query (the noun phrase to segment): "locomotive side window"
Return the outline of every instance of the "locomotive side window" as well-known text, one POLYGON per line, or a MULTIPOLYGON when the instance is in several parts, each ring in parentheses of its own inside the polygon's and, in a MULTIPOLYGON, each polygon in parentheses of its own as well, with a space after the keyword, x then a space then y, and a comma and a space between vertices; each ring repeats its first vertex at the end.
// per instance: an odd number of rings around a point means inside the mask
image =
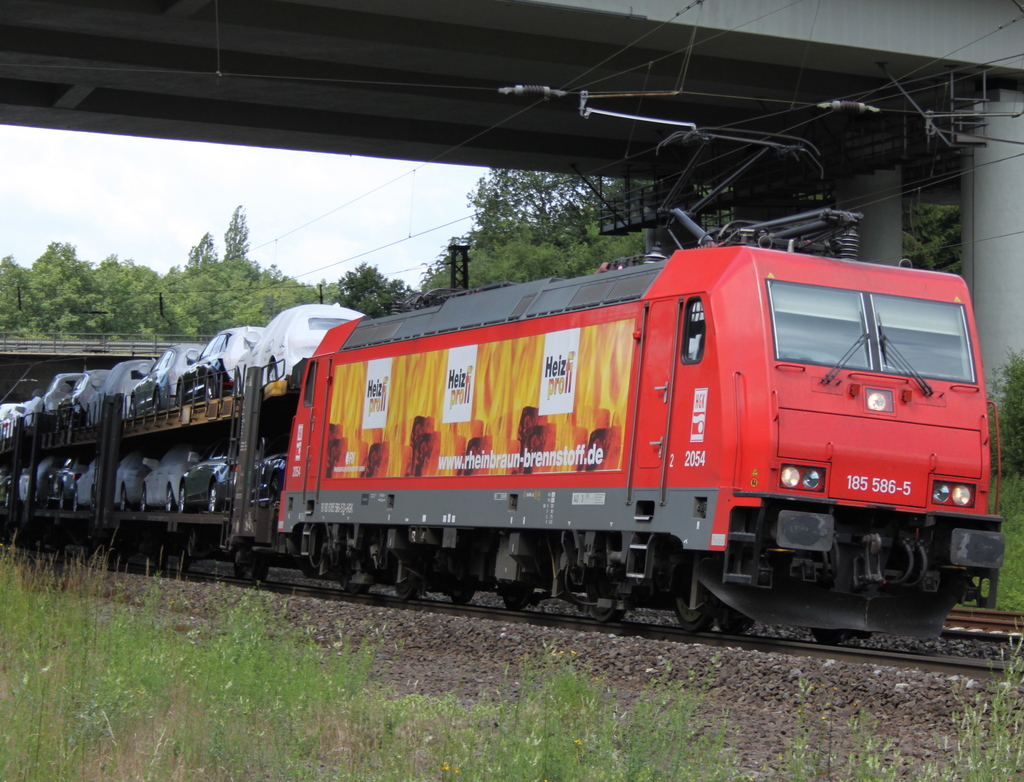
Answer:
POLYGON ((845 362, 845 367, 870 370, 872 366, 868 340, 862 338, 868 331, 863 296, 860 292, 776 281, 772 280, 769 284, 777 359, 828 365, 839 363, 850 350, 854 351, 845 362))
MULTIPOLYGON (((892 345, 911 367, 923 376, 975 383, 964 308, 958 304, 875 294, 872 298, 879 338, 883 346, 892 345)), ((905 373, 896 363, 899 358, 884 349, 881 354, 883 371, 898 374, 905 373)))
POLYGON ((702 360, 706 341, 706 325, 704 309, 702 299, 698 297, 693 297, 687 303, 686 307, 681 360, 687 364, 698 363, 702 360))
POLYGON ((312 406, 315 391, 317 362, 310 361, 307 368, 303 400, 304 407, 308 407, 312 406))

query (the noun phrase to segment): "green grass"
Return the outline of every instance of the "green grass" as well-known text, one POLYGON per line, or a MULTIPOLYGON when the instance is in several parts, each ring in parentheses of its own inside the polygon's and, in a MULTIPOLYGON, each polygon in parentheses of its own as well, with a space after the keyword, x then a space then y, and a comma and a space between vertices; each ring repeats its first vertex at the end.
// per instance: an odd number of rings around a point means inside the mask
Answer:
MULTIPOLYGON (((325 640, 288 623, 272 597, 254 592, 231 593, 214 615, 197 622, 157 584, 139 600, 112 588, 107 574, 81 565, 58 574, 3 549, 0 553, 0 775, 3 782, 50 780, 323 782, 327 780, 459 780, 633 782, 682 779, 709 782, 744 780, 736 764, 729 716, 709 717, 701 708, 702 683, 686 672, 666 671, 625 711, 606 684, 567 649, 545 649, 524 661, 498 692, 466 705, 455 698, 397 697, 375 682, 371 673, 379 642, 374 628, 348 628, 325 640)), ((787 754, 762 771, 763 779, 850 782, 896 779, 900 760, 875 734, 865 716, 840 722, 830 709, 805 705, 787 754), (839 734, 852 736, 857 748, 853 759, 839 758, 832 749, 839 734)), ((916 779, 1007 780, 1023 763, 1019 701, 1024 672, 1018 660, 1007 685, 994 685, 982 700, 963 700, 959 743, 950 751, 954 764, 914 770, 916 779)))
POLYGON ((1000 571, 997 598, 998 607, 1003 610, 1016 611, 1024 611, 1024 479, 1020 476, 1003 477, 1001 490, 1000 512, 1003 517, 1003 531, 1006 536, 1006 548, 1003 567, 1000 571))

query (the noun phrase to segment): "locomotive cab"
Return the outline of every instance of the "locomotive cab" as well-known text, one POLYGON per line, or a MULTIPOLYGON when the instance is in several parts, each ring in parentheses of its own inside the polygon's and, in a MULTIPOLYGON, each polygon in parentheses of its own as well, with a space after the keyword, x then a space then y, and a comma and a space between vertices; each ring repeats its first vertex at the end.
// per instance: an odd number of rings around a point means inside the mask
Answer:
POLYGON ((755 619, 829 630, 880 631, 921 636, 937 635, 949 610, 959 601, 991 606, 1004 550, 999 518, 988 514, 990 473, 988 409, 968 295, 961 279, 952 275, 762 251, 754 252, 742 281, 726 276, 719 295, 710 297, 715 313, 745 299, 762 320, 760 326, 732 316, 717 333, 718 343, 743 344, 743 332, 763 335, 759 356, 751 338, 744 352, 722 347, 721 388, 737 412, 736 455, 731 487, 723 487, 718 523, 727 526, 728 545, 723 557, 703 557, 697 572, 701 584, 721 601, 755 619))

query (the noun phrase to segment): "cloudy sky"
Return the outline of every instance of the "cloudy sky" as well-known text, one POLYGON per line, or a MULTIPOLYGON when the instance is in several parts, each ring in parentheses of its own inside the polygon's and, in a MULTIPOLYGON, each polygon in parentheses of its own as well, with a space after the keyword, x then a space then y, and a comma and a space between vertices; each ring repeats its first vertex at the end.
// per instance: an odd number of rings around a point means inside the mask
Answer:
POLYGON ((432 262, 453 237, 465 233, 471 225, 468 196, 486 169, 208 144, 154 140, 0 125, 0 257, 11 255, 23 266, 30 266, 52 241, 75 244, 79 258, 96 262, 112 254, 162 272, 187 260, 188 251, 209 231, 220 251, 233 210, 245 207, 253 259, 265 267, 275 262, 285 273, 311 284, 323 279, 333 281, 362 261, 377 266, 382 273, 418 283, 422 264, 432 262))

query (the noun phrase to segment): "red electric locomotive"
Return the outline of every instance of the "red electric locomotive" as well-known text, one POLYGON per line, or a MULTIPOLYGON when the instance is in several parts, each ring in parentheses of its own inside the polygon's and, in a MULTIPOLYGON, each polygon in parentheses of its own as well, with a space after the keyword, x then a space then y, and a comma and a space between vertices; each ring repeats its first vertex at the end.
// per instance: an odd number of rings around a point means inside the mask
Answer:
POLYGON ((954 603, 992 605, 1004 548, 999 518, 990 514, 989 417, 975 328, 965 283, 953 275, 738 246, 678 251, 670 259, 570 280, 543 280, 453 296, 435 307, 337 327, 309 363, 293 429, 278 527, 307 572, 338 577, 355 592, 373 583, 393 584, 404 596, 431 589, 464 601, 478 589, 495 589, 511 607, 547 596, 565 598, 608 620, 635 606, 673 606, 686 627, 738 629, 754 621, 812 627, 823 637, 849 631, 936 635, 954 603))

